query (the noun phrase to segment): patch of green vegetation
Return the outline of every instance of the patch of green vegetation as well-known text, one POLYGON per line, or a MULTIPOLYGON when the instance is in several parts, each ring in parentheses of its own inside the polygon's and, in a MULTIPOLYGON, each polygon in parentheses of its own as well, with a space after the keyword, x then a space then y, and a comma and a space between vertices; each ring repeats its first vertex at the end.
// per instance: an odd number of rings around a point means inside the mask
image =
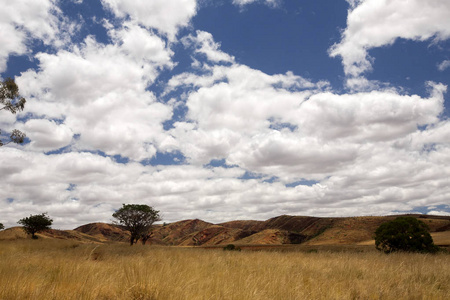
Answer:
POLYGON ((237 247, 233 244, 229 244, 227 245, 222 249, 225 251, 241 251, 241 248, 239 247, 237 247))
POLYGON ((429 233, 429 227, 423 222, 413 217, 406 216, 408 217, 397 217, 395 220, 381 224, 375 233, 375 241, 376 249, 388 253, 399 251, 410 252, 431 253, 435 253, 440 249, 433 243, 433 239, 429 233))
POLYGON ((332 224, 328 224, 328 225, 322 227, 314 234, 307 239, 313 239, 324 233, 326 230, 331 228, 332 226, 332 224))

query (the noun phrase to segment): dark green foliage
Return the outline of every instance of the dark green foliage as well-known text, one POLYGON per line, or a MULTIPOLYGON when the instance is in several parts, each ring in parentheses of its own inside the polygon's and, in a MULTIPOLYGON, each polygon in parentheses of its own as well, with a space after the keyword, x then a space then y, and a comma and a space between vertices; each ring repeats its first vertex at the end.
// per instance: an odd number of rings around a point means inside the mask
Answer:
POLYGON ((49 229, 52 224, 53 220, 48 217, 45 212, 41 214, 37 215, 31 215, 18 221, 18 223, 22 225, 25 232, 32 235, 32 239, 37 239, 36 233, 44 230, 49 229))
POLYGON ((332 224, 328 224, 328 225, 321 227, 316 233, 309 237, 309 239, 312 239, 320 235, 326 231, 327 229, 332 228, 332 224))
POLYGON ((4 228, 4 226, 1 222, 0 224, 0 230, 3 230, 4 228))
POLYGON ((375 231, 375 243, 377 249, 386 253, 389 253, 397 251, 414 252, 429 253, 433 253, 437 252, 439 248, 434 245, 432 238, 428 231, 429 229, 427 225, 418 219, 411 217, 399 217, 392 221, 384 223, 375 231))
MULTIPOLYGON (((0 83, 0 104, 4 106, 0 108, 0 110, 5 110, 15 114, 19 111, 23 111, 26 101, 24 98, 19 95, 19 90, 16 84, 13 79, 8 78, 1 82, 0 83)), ((4 142, 0 139, 0 147, 11 142, 19 144, 24 142, 25 137, 24 133, 14 128, 9 137, 10 140, 8 142, 4 142)), ((1 129, 0 134, 1 136, 1 129)))
POLYGON ((294 244, 300 244, 307 240, 307 236, 299 233, 291 232, 288 235, 288 237, 289 243, 294 244))
POLYGON ((112 216, 118 220, 118 224, 122 225, 125 229, 129 231, 131 235, 130 238, 130 245, 132 245, 140 239, 144 238, 145 242, 150 236, 150 232, 152 224, 157 221, 161 220, 161 218, 158 211, 147 205, 131 204, 123 204, 122 208, 116 211, 112 216))
POLYGON ((241 248, 239 247, 237 247, 233 244, 229 244, 222 249, 225 251, 241 251, 241 248))

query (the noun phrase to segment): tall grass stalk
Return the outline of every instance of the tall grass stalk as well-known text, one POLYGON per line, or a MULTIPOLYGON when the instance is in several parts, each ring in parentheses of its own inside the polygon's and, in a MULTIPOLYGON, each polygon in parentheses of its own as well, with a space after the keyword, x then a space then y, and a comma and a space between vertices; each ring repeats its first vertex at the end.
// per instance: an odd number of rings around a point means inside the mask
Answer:
POLYGON ((375 252, 356 253, 352 252, 320 252, 316 253, 294 252, 260 252, 244 251, 240 252, 186 248, 152 247, 137 245, 114 244, 100 245, 43 239, 38 240, 0 241, 0 299, 259 299, 450 299, 450 255, 391 254, 387 255, 375 252))

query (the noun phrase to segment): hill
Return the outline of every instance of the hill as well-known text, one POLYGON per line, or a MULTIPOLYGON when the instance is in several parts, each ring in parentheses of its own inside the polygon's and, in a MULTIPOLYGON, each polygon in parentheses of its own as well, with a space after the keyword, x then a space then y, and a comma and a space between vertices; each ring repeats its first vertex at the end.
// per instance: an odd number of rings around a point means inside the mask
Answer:
POLYGON ((75 232, 80 232, 89 236, 91 236, 102 242, 126 242, 129 240, 130 236, 129 232, 124 229, 120 226, 112 224, 100 223, 91 223, 84 225, 80 226, 74 229, 75 232))
MULTIPOLYGON (((394 219, 398 216, 328 218, 282 215, 265 221, 241 220, 214 224, 197 219, 186 220, 162 225, 155 225, 150 243, 154 244, 172 246, 202 246, 207 247, 224 245, 232 243, 239 245, 279 245, 300 244, 312 246, 327 245, 374 245, 373 236, 376 229, 383 223, 394 219)), ((37 235, 42 238, 71 239, 88 243, 128 242, 130 235, 123 227, 114 224, 98 223, 91 223, 79 227, 73 230, 48 230, 37 235)), ((450 248, 450 216, 412 215, 408 215, 419 219, 429 226, 432 237, 437 245, 450 248)), ((0 240, 23 239, 28 237, 19 226, 0 231, 0 240)))
MULTIPOLYGON (((75 240, 80 242, 89 243, 102 243, 107 241, 103 239, 99 239, 94 236, 87 234, 74 230, 61 230, 52 229, 37 233, 38 238, 48 239, 52 239, 75 240)), ((11 227, 13 228, 8 228, 0 232, 0 240, 10 240, 27 239, 30 237, 23 231, 22 227, 11 227)))
MULTIPOLYGON (((225 245, 231 243, 238 245, 281 245, 292 244, 319 245, 356 245, 373 244, 373 236, 376 229, 383 223, 394 219, 398 216, 365 217, 323 218, 315 217, 282 215, 265 221, 245 220, 240 220, 214 224, 197 219, 180 221, 154 228, 152 239, 152 243, 163 245, 206 246, 225 245)), ((450 216, 409 215, 420 219, 429 226, 432 235, 436 240, 436 244, 443 246, 450 246, 450 216)))

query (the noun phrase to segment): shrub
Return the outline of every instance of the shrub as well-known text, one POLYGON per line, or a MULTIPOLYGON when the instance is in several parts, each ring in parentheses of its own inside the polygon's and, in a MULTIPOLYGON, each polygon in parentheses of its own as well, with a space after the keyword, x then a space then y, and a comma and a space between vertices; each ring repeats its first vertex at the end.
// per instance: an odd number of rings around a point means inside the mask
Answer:
POLYGON ((239 247, 237 247, 233 244, 229 244, 222 249, 225 251, 241 251, 241 248, 239 247))
POLYGON ((435 253, 440 249, 434 245, 432 238, 428 231, 429 229, 427 225, 418 219, 411 217, 399 217, 392 221, 384 223, 375 231, 375 244, 377 249, 386 253, 389 253, 397 251, 429 253, 435 253))

